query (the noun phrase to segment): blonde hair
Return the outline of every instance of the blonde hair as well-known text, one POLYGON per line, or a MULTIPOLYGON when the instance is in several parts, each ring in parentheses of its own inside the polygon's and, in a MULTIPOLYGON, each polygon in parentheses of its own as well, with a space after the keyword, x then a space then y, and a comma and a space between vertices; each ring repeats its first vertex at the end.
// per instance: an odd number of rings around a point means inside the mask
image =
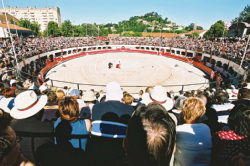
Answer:
POLYGON ((65 94, 66 93, 62 90, 60 89, 56 91, 56 95, 58 100, 60 100, 64 98, 65 94))
POLYGON ((124 95, 122 99, 122 101, 126 104, 131 105, 134 100, 134 97, 128 93, 124 94, 124 95))
POLYGON ((185 99, 183 103, 183 107, 182 111, 184 120, 187 122, 193 122, 204 114, 206 109, 203 101, 200 99, 196 97, 190 97, 186 99, 185 99))
POLYGON ((65 97, 64 99, 60 100, 58 106, 59 104, 59 111, 61 118, 66 120, 69 121, 74 121, 78 119, 79 115, 79 106, 77 100, 71 97, 65 97))

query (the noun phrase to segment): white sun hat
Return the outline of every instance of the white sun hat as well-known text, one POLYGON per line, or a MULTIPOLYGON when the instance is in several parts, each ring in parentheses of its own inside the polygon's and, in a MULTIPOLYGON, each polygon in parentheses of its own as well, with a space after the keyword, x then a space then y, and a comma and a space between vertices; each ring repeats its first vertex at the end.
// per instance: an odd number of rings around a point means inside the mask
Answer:
POLYGON ((145 96, 144 100, 143 98, 143 103, 147 105, 148 104, 152 102, 159 104, 160 104, 165 107, 166 110, 171 110, 173 107, 174 103, 172 99, 167 96, 167 92, 165 88, 161 86, 155 86, 152 90, 152 92, 147 96, 145 96))
POLYGON ((109 100, 116 100, 121 101, 122 97, 123 97, 123 93, 119 83, 115 82, 111 82, 107 84, 106 87, 106 98, 107 102, 109 100))
POLYGON ((84 100, 82 101, 95 101, 96 100, 96 96, 94 92, 90 90, 86 91, 83 95, 82 99, 84 100))
POLYGON ((20 93, 15 99, 14 103, 14 107, 11 109, 10 114, 13 118, 18 119, 24 119, 32 116, 39 112, 45 106, 47 102, 47 96, 45 95, 38 97, 35 92, 31 90, 27 90, 27 91, 20 93))

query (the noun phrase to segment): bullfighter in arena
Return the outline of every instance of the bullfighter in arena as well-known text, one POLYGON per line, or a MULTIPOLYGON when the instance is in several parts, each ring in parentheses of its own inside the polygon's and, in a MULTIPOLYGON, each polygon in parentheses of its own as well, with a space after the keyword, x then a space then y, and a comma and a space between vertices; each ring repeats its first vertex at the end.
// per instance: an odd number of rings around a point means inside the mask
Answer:
POLYGON ((118 64, 116 64, 116 68, 118 69, 122 68, 121 67, 120 60, 118 64))
POLYGON ((108 64, 108 68, 111 69, 113 67, 113 63, 109 62, 108 64))

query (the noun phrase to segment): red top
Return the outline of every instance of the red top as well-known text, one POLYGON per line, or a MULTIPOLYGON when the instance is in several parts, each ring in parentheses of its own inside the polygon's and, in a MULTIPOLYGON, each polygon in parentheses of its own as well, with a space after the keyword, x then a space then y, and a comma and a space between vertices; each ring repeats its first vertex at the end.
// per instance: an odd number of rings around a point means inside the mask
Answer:
POLYGON ((227 140, 241 140, 247 137, 244 136, 241 136, 236 134, 234 131, 230 130, 228 131, 220 131, 217 133, 220 139, 227 140))

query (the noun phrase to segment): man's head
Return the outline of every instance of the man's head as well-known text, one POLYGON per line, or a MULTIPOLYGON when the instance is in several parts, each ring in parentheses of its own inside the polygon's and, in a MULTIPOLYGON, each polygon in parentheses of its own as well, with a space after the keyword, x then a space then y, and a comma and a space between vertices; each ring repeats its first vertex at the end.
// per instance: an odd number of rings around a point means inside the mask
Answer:
POLYGON ((167 111, 161 104, 151 103, 147 106, 143 105, 139 106, 132 117, 129 122, 126 141, 127 145, 127 149, 129 161, 129 165, 161 166, 168 166, 172 155, 175 142, 175 136, 176 132, 175 128, 175 124, 171 117, 169 116, 167 111))

